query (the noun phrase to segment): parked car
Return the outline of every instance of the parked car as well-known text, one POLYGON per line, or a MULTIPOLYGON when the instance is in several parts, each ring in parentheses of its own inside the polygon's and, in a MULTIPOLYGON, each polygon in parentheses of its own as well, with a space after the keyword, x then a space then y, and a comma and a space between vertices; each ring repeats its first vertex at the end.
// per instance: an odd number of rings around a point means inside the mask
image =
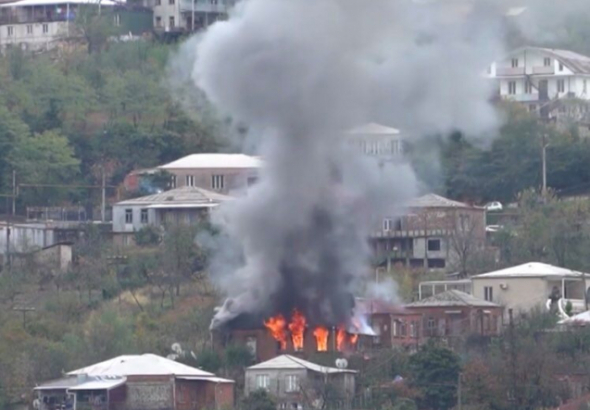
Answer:
POLYGON ((485 207, 486 211, 502 211, 503 209, 503 207, 501 203, 496 201, 486 204, 485 207))

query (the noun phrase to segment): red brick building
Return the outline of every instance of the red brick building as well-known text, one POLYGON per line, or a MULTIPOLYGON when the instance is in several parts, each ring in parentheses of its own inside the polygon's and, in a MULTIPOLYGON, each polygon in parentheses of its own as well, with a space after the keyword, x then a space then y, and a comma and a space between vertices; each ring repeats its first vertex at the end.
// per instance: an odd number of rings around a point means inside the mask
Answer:
POLYGON ((483 300, 458 290, 449 290, 407 305, 406 309, 422 315, 420 330, 423 341, 429 338, 444 338, 449 339, 467 336, 473 334, 478 334, 484 336, 491 336, 499 334, 502 323, 503 307, 494 303, 483 300))

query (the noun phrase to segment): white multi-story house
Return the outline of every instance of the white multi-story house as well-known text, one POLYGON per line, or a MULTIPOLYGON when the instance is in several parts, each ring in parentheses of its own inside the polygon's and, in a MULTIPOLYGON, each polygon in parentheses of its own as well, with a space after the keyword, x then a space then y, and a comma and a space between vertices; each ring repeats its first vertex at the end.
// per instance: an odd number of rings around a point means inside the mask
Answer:
POLYGON ((377 158, 380 160, 386 160, 399 159, 403 154, 404 150, 404 146, 400 130, 375 123, 369 123, 351 130, 346 133, 347 140, 349 144, 362 154, 377 158))
MULTIPOLYGON (((590 100, 590 57, 566 50, 552 49, 533 47, 523 47, 513 51, 500 60, 493 63, 488 68, 487 76, 497 81, 499 95, 502 99, 515 101, 524 104, 529 111, 538 113, 545 118, 554 117, 565 112, 566 108, 561 102, 567 100, 575 100, 582 103, 590 100)), ((584 115, 588 109, 583 107, 580 114, 584 115)), ((575 109, 580 110, 579 104, 575 109)))
MULTIPOLYGON (((18 47, 30 50, 42 50, 51 48, 59 41, 75 35, 75 29, 74 22, 78 8, 82 5, 94 5, 99 8, 99 0, 23 0, 14 2, 0 4, 0 49, 5 49, 9 47, 18 47)), ((116 3, 110 0, 100 0, 100 7, 112 8, 116 3)))
POLYGON ((172 31, 194 31, 206 27, 216 21, 225 19, 230 8, 234 6, 236 0, 149 0, 153 3, 154 21, 154 26, 157 30, 172 31))

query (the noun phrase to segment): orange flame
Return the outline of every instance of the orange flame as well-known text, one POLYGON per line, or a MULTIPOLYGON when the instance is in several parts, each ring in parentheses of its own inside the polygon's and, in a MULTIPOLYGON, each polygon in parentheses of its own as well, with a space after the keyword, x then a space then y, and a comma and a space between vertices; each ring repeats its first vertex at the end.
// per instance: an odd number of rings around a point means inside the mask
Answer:
POLYGON ((279 314, 276 316, 271 318, 264 322, 264 324, 269 330, 274 339, 281 343, 280 344, 282 350, 285 350, 287 346, 287 336, 285 331, 286 321, 283 316, 279 314))
POLYGON ((317 345, 317 351, 324 352, 328 350, 328 339, 329 331, 324 327, 319 326, 315 329, 313 333, 316 339, 317 345))
POLYGON ((336 334, 337 350, 339 351, 343 351, 344 349, 344 343, 346 339, 346 333, 344 329, 342 328, 338 328, 337 335, 336 334))
POLYGON ((292 336, 293 346, 295 350, 302 350, 304 343, 304 332, 306 324, 306 319, 299 311, 295 309, 292 316, 291 322, 288 326, 292 336))
POLYGON ((359 335, 357 334, 351 334, 349 339, 352 346, 353 344, 353 347, 357 343, 359 335))

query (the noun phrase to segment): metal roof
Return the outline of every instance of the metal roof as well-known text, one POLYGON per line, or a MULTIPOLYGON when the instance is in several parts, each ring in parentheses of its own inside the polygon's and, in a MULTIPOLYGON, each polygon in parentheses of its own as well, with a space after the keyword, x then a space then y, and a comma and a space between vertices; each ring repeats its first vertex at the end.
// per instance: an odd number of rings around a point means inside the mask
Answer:
POLYGON ((225 201, 233 199, 232 197, 197 187, 184 186, 167 191, 142 197, 127 200, 116 203, 115 206, 134 205, 157 208, 171 208, 186 207, 190 208, 207 207, 211 207, 225 201))
POLYGON ((243 154, 229 154, 209 153, 207 154, 192 154, 172 162, 158 167, 161 169, 213 169, 217 168, 221 169, 225 169, 229 168, 234 169, 253 169, 260 168, 262 164, 261 158, 250 156, 243 154))
POLYGON ((477 298, 471 295, 461 291, 452 289, 435 295, 406 305, 407 308, 434 307, 459 307, 463 306, 484 307, 500 307, 497 304, 477 298))
POLYGON ((542 277, 569 278, 574 277, 578 278, 583 275, 588 276, 588 274, 539 262, 530 262, 528 263, 512 267, 478 275, 472 277, 473 279, 502 278, 513 278, 542 277))
POLYGON ((362 126, 353 129, 347 132, 350 134, 354 134, 369 135, 373 134, 386 135, 395 135, 400 134, 400 131, 397 129, 385 126, 380 124, 374 123, 369 123, 362 126))
MULTIPOLYGON (((81 4, 86 5, 99 4, 98 0, 21 0, 14 2, 0 4, 0 8, 11 7, 24 7, 39 6, 62 5, 70 4, 79 5, 81 4)), ((111 0, 101 0, 100 3, 101 6, 113 6, 117 4, 117 3, 111 0)))
POLYGON ((354 370, 342 369, 322 366, 296 357, 289 355, 281 355, 270 360, 248 367, 247 370, 285 369, 305 369, 320 373, 326 374, 349 373, 358 373, 354 370))
POLYGON ((90 380, 69 388, 68 391, 79 391, 102 390, 110 390, 117 387, 122 385, 126 382, 126 378, 122 377, 97 377, 91 380, 90 380))
POLYGON ((449 199, 435 194, 432 193, 419 197, 409 201, 405 206, 416 208, 470 208, 475 208, 467 204, 449 199))
POLYGON ((152 354, 145 354, 141 355, 124 355, 102 362, 79 369, 68 373, 68 375, 80 375, 85 374, 89 376, 139 376, 162 375, 187 376, 209 376, 214 377, 214 374, 179 363, 163 357, 152 354))
POLYGON ((69 388, 78 384, 78 378, 74 376, 72 377, 68 377, 49 381, 40 385, 35 387, 34 390, 36 391, 59 390, 65 390, 69 388))

